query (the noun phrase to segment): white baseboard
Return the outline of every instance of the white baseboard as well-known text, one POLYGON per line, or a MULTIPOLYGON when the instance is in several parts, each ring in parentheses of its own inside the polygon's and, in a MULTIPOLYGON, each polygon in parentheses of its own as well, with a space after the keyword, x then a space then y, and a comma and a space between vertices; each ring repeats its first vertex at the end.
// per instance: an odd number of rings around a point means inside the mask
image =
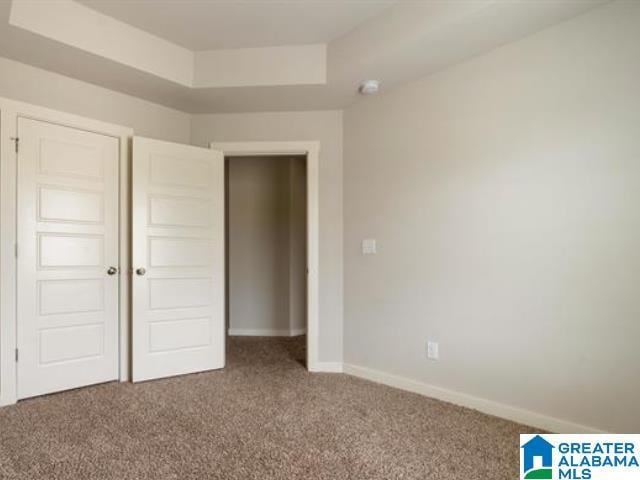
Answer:
POLYGON ((305 328, 293 328, 289 330, 290 334, 289 336, 297 336, 306 335, 307 331, 307 329, 305 328))
POLYGON ((344 373, 393 387, 408 391, 476 410, 491 415, 507 419, 519 423, 557 433, 606 433, 601 430, 518 408, 466 394, 427 384, 414 380, 351 364, 344 364, 343 369, 344 373))
POLYGON ((279 336, 290 337, 302 335, 306 334, 306 328, 298 329, 284 329, 280 330, 274 329, 233 329, 229 328, 228 332, 230 336, 279 336))
POLYGON ((340 362, 317 362, 310 366, 309 371, 314 372, 339 373, 343 373, 343 364, 340 362))

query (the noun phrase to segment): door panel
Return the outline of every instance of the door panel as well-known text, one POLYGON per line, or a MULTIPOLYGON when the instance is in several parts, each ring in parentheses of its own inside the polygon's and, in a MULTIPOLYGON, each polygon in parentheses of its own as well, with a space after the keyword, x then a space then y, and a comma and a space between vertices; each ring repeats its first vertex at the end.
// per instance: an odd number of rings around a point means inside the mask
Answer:
POLYGON ((118 276, 106 274, 110 266, 118 266, 118 183, 119 139, 30 119, 18 118, 20 149, 18 160, 18 348, 18 398, 24 398, 118 379, 118 276))
POLYGON ((209 212, 210 206, 208 201, 204 200, 185 197, 157 196, 149 198, 149 211, 150 225, 155 226, 199 227, 205 227, 210 224, 209 212))
POLYGON ((97 312, 104 310, 105 290, 104 280, 100 279, 92 280, 52 280, 40 281, 38 284, 39 311, 41 316, 61 314, 88 313, 97 312))
POLYGON ((103 198, 101 193, 97 192, 51 187, 53 186, 43 186, 39 188, 39 217, 44 220, 78 223, 93 223, 100 224, 103 220, 103 198))
POLYGON ((104 265, 104 239, 100 236, 76 235, 48 233, 38 235, 39 244, 38 249, 39 267, 44 268, 87 267, 99 267, 104 265))
POLYGON ((207 149, 135 137, 133 144, 132 195, 133 221, 133 380, 138 381, 224 367, 224 160, 222 153, 207 149))

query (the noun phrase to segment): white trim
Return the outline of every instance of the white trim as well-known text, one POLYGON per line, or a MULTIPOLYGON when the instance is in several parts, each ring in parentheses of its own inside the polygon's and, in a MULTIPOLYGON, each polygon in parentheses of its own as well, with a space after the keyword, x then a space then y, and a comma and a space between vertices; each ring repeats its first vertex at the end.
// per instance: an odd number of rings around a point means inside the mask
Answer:
POLYGON ((289 330, 290 336, 297 336, 306 335, 307 331, 306 327, 302 327, 304 328, 292 328, 289 330))
POLYGON ((129 166, 129 139, 133 134, 133 129, 86 118, 0 97, 0 223, 2 227, 0 237, 0 406, 17 403, 17 383, 15 349, 17 345, 16 330, 16 259, 15 254, 17 201, 16 196, 17 158, 13 143, 10 139, 17 136, 17 117, 29 118, 98 133, 118 138, 120 143, 120 210, 119 263, 120 317, 119 321, 120 337, 120 365, 119 380, 126 382, 129 378, 129 317, 128 300, 129 242, 129 166))
POLYGON ((230 328, 228 331, 229 336, 254 336, 277 337, 279 336, 284 337, 290 337, 303 335, 306 333, 306 329, 238 329, 234 329, 230 328))
POLYGON ((319 364, 319 161, 320 141, 286 141, 284 142, 210 142, 210 148, 222 151, 225 156, 234 156, 263 155, 267 156, 303 154, 307 156, 307 258, 308 266, 307 289, 307 367, 309 371, 317 371, 317 364, 319 364))
POLYGON ((317 362, 314 367, 310 371, 314 372, 337 373, 343 373, 343 364, 340 362, 317 362))
POLYGON ((417 381, 364 367, 344 363, 344 373, 375 382, 469 408, 491 415, 556 433, 606 433, 601 430, 591 427, 574 423, 545 415, 474 396, 417 381))

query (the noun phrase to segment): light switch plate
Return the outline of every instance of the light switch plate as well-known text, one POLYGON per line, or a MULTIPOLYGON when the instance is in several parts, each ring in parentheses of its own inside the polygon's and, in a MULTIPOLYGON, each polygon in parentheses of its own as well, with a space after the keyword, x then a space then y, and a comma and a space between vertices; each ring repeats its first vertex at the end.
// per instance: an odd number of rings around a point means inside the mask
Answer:
POLYGON ((365 255, 377 254, 376 247, 376 240, 374 239, 364 239, 362 242, 362 254, 365 255))

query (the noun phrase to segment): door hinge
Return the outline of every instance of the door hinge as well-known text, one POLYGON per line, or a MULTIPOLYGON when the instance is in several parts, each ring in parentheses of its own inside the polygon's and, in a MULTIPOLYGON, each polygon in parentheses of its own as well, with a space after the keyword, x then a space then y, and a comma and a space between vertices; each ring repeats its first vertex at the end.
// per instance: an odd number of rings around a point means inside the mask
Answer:
POLYGON ((19 356, 19 351, 16 347, 15 352, 15 361, 18 362, 19 356))
POLYGON ((15 147, 15 152, 18 153, 19 151, 19 137, 10 137, 10 139, 14 141, 15 147))
POLYGON ((15 257, 17 260, 18 256, 18 245, 16 242, 15 247, 15 257))

